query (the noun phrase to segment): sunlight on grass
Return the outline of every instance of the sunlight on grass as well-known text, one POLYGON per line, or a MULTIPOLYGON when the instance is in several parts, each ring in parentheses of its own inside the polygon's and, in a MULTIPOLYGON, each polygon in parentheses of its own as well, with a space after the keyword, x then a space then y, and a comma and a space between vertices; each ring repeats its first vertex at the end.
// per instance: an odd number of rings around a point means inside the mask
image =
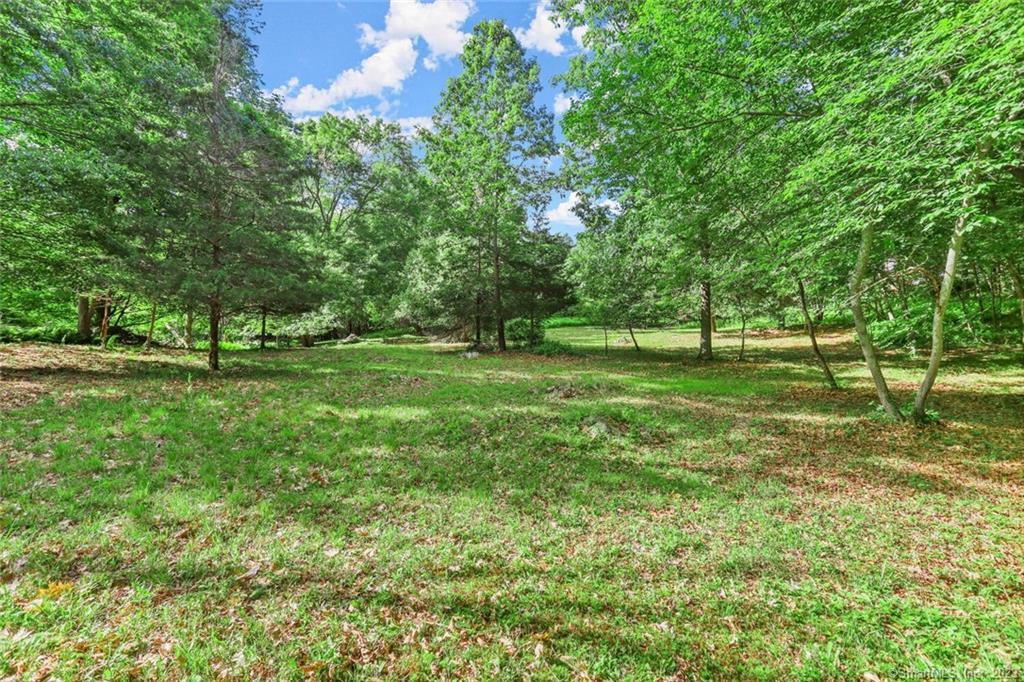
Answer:
POLYGON ((89 364, 120 363, 121 371, 66 382, 58 371, 32 378, 49 395, 2 415, 0 441, 6 464, 0 483, 0 662, 0 670, 71 672, 96 659, 116 677, 143 668, 154 676, 206 678, 222 668, 255 675, 257 660, 299 677, 304 665, 357 677, 411 678, 434 666, 472 679, 472 661, 488 660, 508 676, 664 679, 685 659, 700 678, 840 679, 862 670, 893 671, 922 655, 939 667, 1022 662, 1024 557, 1015 520, 1024 513, 1019 490, 1024 432, 1012 386, 1024 379, 1020 367, 953 360, 937 400, 944 423, 925 430, 879 420, 863 373, 851 364, 844 375, 854 388, 826 392, 804 347, 792 340, 763 346, 774 362, 700 364, 657 348, 633 358, 629 349, 606 355, 594 345, 596 329, 551 330, 587 340, 579 355, 555 360, 516 354, 466 359, 449 347, 365 346, 231 355, 232 370, 218 377, 196 369, 187 354, 137 362, 133 354, 88 355, 89 364))

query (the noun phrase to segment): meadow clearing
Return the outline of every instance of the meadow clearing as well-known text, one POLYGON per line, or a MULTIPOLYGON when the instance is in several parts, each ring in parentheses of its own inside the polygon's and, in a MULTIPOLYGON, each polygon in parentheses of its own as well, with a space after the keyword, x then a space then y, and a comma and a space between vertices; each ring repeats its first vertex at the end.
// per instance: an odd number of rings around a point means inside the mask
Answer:
MULTIPOLYGON (((839 329, 821 334, 843 389, 826 391, 800 334, 765 333, 747 340, 747 362, 735 362, 736 334, 720 334, 718 362, 694 361, 695 331, 638 331, 639 354, 615 332, 606 356, 600 328, 563 328, 548 334, 576 350, 573 355, 487 354, 467 359, 460 346, 364 344, 228 353, 221 373, 206 371, 202 355, 166 350, 148 353, 28 344, 0 345, 0 674, 8 677, 298 679, 889 679, 930 669, 1017 675, 1024 666, 1024 480, 1024 368, 1011 354, 952 353, 934 396, 940 422, 926 427, 892 423, 878 412, 852 336, 839 329)), ((891 355, 895 388, 904 392, 921 361, 891 355)))

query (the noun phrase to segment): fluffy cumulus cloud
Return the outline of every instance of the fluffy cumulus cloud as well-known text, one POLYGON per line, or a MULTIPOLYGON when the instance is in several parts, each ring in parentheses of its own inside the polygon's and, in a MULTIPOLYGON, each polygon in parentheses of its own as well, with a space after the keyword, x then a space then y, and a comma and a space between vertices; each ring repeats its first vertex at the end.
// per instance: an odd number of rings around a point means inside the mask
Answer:
POLYGON ((360 45, 375 50, 357 66, 341 71, 325 89, 309 84, 300 86, 297 78, 271 91, 284 98, 284 110, 298 115, 327 110, 341 103, 363 97, 382 97, 388 92, 399 92, 404 82, 414 73, 418 57, 417 41, 423 39, 430 51, 423 63, 427 69, 436 68, 442 60, 458 54, 469 36, 460 29, 474 9, 472 0, 435 0, 431 2, 416 0, 392 0, 382 31, 365 24, 360 25, 361 34, 360 45))
POLYGON ((566 199, 557 204, 554 208, 547 211, 546 216, 549 222, 554 226, 560 228, 577 230, 583 227, 581 222, 572 210, 579 200, 579 194, 573 191, 566 199))
POLYGON ((568 111, 575 99, 561 92, 560 92, 555 95, 554 102, 554 111, 556 115, 561 115, 568 111))
POLYGON ((392 0, 385 21, 385 28, 379 32, 367 24, 360 25, 362 45, 380 48, 395 40, 422 38, 430 51, 423 64, 429 69, 437 68, 441 60, 458 55, 469 36, 460 29, 474 10, 472 0, 436 0, 432 2, 421 2, 417 0, 392 0))
POLYGON ((322 111, 347 100, 367 96, 381 96, 386 90, 399 91, 403 83, 413 72, 418 54, 410 38, 390 41, 360 63, 358 67, 348 69, 337 75, 326 89, 307 84, 285 98, 284 108, 292 114, 315 111, 322 111))
POLYGON ((577 46, 581 49, 585 49, 584 38, 588 30, 588 26, 577 26, 571 30, 571 35, 577 46))
MULTIPOLYGON (((580 220, 572 210, 580 199, 579 193, 574 191, 570 193, 568 197, 546 212, 546 216, 550 224, 556 228, 572 232, 581 230, 583 226, 580 220)), ((598 205, 608 208, 614 214, 620 214, 622 205, 611 199, 606 198, 597 202, 598 205)))
POLYGON ((536 4, 534 17, 526 29, 517 28, 513 30, 517 38, 524 47, 546 52, 556 56, 561 56, 567 49, 560 39, 566 32, 566 27, 555 21, 555 17, 548 4, 547 0, 541 0, 536 4))
POLYGON ((291 94, 298 85, 299 81, 298 77, 293 76, 284 84, 275 88, 271 92, 272 94, 279 97, 285 97, 291 94))

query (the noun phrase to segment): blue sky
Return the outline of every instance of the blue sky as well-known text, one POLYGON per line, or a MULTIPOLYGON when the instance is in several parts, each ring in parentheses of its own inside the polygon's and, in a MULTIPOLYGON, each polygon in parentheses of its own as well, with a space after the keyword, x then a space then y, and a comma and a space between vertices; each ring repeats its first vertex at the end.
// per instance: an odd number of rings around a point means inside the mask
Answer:
MULTIPOLYGON (((483 19, 499 18, 512 28, 529 54, 539 62, 544 89, 538 99, 558 116, 568 105, 568 99, 550 80, 567 68, 569 57, 580 52, 581 33, 552 23, 546 0, 264 0, 257 66, 262 73, 265 87, 282 95, 286 109, 296 120, 329 111, 342 115, 360 112, 400 122, 406 131, 427 123, 446 81, 461 70, 458 57, 462 45, 474 25, 483 19)), ((574 196, 553 195, 548 214, 553 231, 575 234, 581 227, 570 211, 574 196)))

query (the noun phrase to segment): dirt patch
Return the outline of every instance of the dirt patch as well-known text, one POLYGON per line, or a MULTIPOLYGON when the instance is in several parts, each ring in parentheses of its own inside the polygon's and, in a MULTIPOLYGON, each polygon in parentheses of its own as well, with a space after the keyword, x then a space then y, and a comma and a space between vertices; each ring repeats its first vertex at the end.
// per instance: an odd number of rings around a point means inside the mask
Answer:
POLYGON ((110 383, 111 379, 124 378, 144 369, 197 362, 197 357, 186 352, 164 349, 153 353, 102 351, 95 347, 33 344, 0 344, 0 411, 7 411, 26 406, 51 393, 62 395, 74 389, 110 383))

